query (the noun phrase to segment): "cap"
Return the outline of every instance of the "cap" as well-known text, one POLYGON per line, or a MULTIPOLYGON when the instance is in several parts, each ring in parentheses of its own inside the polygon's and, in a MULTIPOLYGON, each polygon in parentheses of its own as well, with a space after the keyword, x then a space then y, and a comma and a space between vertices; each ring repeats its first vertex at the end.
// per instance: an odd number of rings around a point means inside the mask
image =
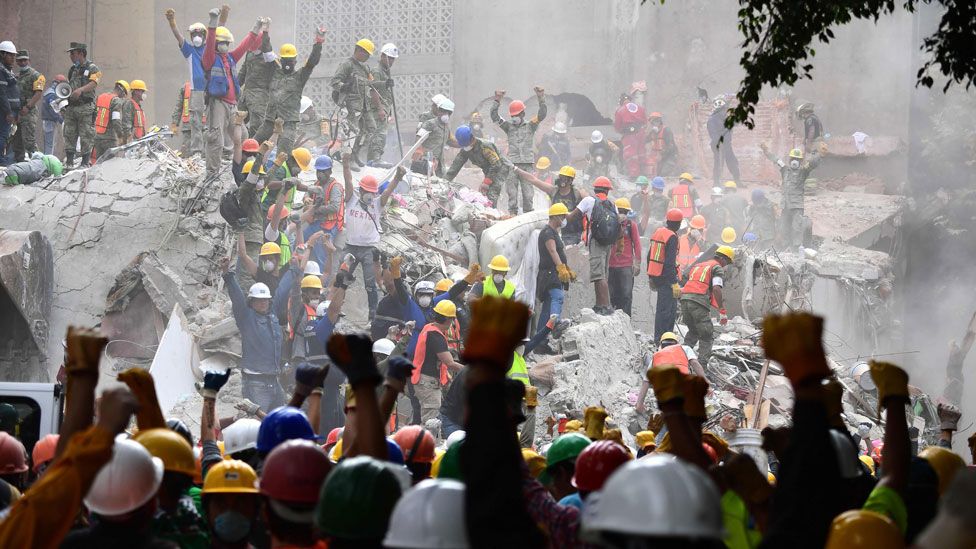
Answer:
POLYGON ((24 49, 20 50, 18 50, 16 54, 16 58, 17 60, 26 59, 30 59, 30 55, 28 50, 24 49))
POLYGON ((66 50, 66 52, 71 52, 77 50, 83 50, 87 51, 87 46, 85 43, 77 42, 70 42, 69 49, 66 50))

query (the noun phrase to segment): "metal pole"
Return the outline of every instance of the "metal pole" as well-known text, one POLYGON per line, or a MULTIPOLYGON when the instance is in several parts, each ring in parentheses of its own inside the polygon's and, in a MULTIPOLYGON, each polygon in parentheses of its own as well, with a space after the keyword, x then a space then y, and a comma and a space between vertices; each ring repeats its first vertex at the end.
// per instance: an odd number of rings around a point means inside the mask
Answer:
POLYGON ((395 93, 392 88, 390 92, 393 111, 397 140, 400 156, 402 159, 404 155, 399 125, 399 117, 398 117, 395 99, 395 93))

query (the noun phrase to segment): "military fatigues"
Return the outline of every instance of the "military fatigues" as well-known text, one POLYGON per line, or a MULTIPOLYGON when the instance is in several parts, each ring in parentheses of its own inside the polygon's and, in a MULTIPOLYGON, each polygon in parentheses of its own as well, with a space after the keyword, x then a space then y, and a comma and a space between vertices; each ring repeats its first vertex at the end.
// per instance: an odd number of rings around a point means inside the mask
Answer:
MULTIPOLYGON (((460 149, 445 177, 449 181, 454 179, 460 170, 468 161, 482 169, 485 177, 492 180, 486 193, 493 206, 497 205, 502 187, 511 178, 515 177, 513 164, 505 157, 500 154, 495 144, 482 139, 474 139, 471 150, 460 149)), ((510 202, 509 209, 513 214, 516 208, 510 202)))
MULTIPOLYGON (((490 110, 490 118, 507 134, 508 144, 508 157, 515 166, 526 171, 532 171, 535 163, 534 144, 534 135, 539 125, 545 118, 547 114, 547 108, 544 98, 540 96, 538 114, 534 117, 517 125, 510 120, 503 120, 498 116, 499 101, 494 102, 490 110)), ((517 207, 519 188, 521 188, 522 206, 522 211, 527 212, 533 210, 534 187, 530 184, 522 181, 517 177, 513 177, 508 180, 507 191, 509 198, 509 210, 513 213, 517 213, 517 207)))
POLYGON ((775 239, 776 233, 776 215, 773 204, 768 200, 764 200, 761 202, 752 204, 748 206, 746 213, 747 232, 751 232, 756 235, 761 246, 769 244, 775 239))
POLYGON ((368 65, 351 57, 340 64, 330 82, 330 86, 332 90, 332 98, 336 105, 346 110, 345 121, 351 134, 346 136, 355 138, 356 142, 354 157, 358 155, 358 150, 365 142, 366 136, 376 131, 374 125, 374 116, 370 116, 378 109, 373 103, 370 90, 373 83, 374 77, 368 65))
POLYGON ((374 87, 380 97, 383 112, 377 110, 371 115, 373 119, 371 123, 372 128, 366 139, 368 161, 377 161, 381 159, 385 148, 388 129, 388 119, 393 110, 393 80, 390 68, 379 63, 378 68, 374 75, 375 80, 374 87))
POLYGON ((701 213, 705 218, 707 225, 705 238, 710 242, 720 242, 723 229, 731 224, 731 217, 729 212, 725 205, 721 202, 713 202, 701 208, 701 213))
POLYGON ((182 138, 180 150, 181 156, 185 158, 191 154, 191 127, 189 115, 189 100, 185 96, 185 87, 181 85, 178 89, 177 101, 171 119, 171 123, 176 126, 181 128, 181 132, 182 138), (187 118, 186 122, 183 121, 185 111, 187 118))
MULTIPOLYGON (((95 137, 93 118, 95 107, 96 90, 92 89, 75 98, 69 98, 67 106, 62 111, 65 120, 63 130, 65 145, 65 157, 68 164, 72 163, 76 150, 76 143, 80 138, 80 152, 82 165, 88 165, 95 137)), ((80 64, 71 66, 66 76, 73 91, 93 81, 97 83, 101 77, 100 69, 89 60, 80 64)))
MULTIPOLYGON (((711 280, 708 280, 709 288, 707 293, 703 294, 683 293, 680 299, 682 318, 688 329, 684 344, 690 347, 699 344, 698 351, 699 361, 703 366, 707 365, 712 349, 714 338, 714 328, 711 317, 711 280)), ((724 280, 725 276, 725 268, 717 264, 711 271, 710 278, 720 277, 724 280)))
POLYGON ((783 240, 786 245, 798 245, 803 244, 804 228, 804 190, 805 182, 814 168, 819 164, 820 158, 817 154, 811 153, 807 159, 800 160, 800 165, 796 168, 790 167, 791 158, 779 159, 769 151, 765 156, 780 167, 783 182, 781 207, 782 213, 782 230, 783 240))
POLYGON ((127 97, 112 97, 109 113, 109 124, 107 129, 104 133, 95 135, 94 146, 96 158, 100 158, 107 150, 127 141, 132 129, 133 111, 132 103, 127 97), (118 112, 118 118, 114 114, 118 112))
POLYGON ((242 87, 241 101, 237 110, 248 111, 247 129, 250 135, 256 135, 263 124, 265 120, 271 97, 271 83, 277 64, 266 60, 265 53, 272 51, 270 40, 268 33, 264 33, 261 47, 261 51, 247 53, 238 74, 239 82, 242 87))
POLYGON ((271 137, 275 119, 280 118, 284 123, 283 132, 278 141, 278 151, 292 151, 297 135, 298 124, 300 119, 300 103, 304 87, 314 69, 321 57, 322 43, 315 43, 305 64, 300 68, 296 67, 292 72, 286 73, 280 66, 276 66, 271 79, 270 90, 270 100, 263 124, 254 137, 259 143, 271 137))
POLYGON ((430 152, 431 159, 435 164, 433 173, 439 177, 443 177, 443 152, 449 141, 449 129, 447 125, 441 122, 437 116, 430 112, 425 112, 420 115, 420 122, 418 130, 422 130, 430 132, 422 146, 426 151, 430 152))
POLYGON ((655 229, 664 225, 667 211, 669 207, 669 198, 662 193, 656 193, 652 191, 647 194, 640 192, 633 195, 630 201, 633 209, 638 214, 639 226, 642 235, 646 233, 649 229, 655 229))
MULTIPOLYGON (((36 106, 29 108, 26 114, 21 114, 17 120, 18 128, 12 140, 12 144, 16 160, 20 161, 28 157, 37 150, 36 141, 36 130, 37 110, 36 106)), ((44 75, 29 66, 20 69, 17 76, 21 99, 21 106, 26 107, 33 96, 36 92, 43 92, 46 83, 44 75)))

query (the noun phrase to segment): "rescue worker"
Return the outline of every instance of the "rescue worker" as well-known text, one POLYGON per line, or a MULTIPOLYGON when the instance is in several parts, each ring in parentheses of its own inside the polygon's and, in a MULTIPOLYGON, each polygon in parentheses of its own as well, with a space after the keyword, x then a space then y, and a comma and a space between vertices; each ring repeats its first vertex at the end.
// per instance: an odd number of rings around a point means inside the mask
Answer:
POLYGON ((658 368, 671 365, 677 366, 683 375, 693 374, 704 378, 705 373, 692 347, 679 344, 678 338, 674 333, 669 331, 661 335, 658 348, 655 352, 646 354, 644 358, 645 374, 637 396, 637 400, 635 408, 638 413, 642 413, 646 411, 645 401, 649 386, 646 373, 652 368, 658 368))
POLYGON ((371 40, 363 38, 355 43, 353 55, 340 64, 330 82, 332 100, 339 107, 345 109, 345 121, 353 135, 346 137, 355 139, 353 150, 352 161, 358 163, 359 150, 366 143, 366 136, 375 130, 373 123, 377 113, 383 108, 380 96, 374 88, 374 76, 366 62, 375 50, 375 45, 371 40))
POLYGON ((132 125, 131 105, 127 97, 130 92, 130 84, 122 79, 115 83, 113 92, 106 92, 99 95, 96 102, 94 151, 96 158, 100 158, 108 149, 125 143, 131 132, 132 125))
POLYGON ((594 312, 604 315, 611 315, 609 288, 607 280, 610 250, 619 235, 619 223, 615 204, 609 198, 609 193, 613 187, 609 178, 600 176, 593 183, 593 196, 584 197, 566 219, 570 222, 586 219, 587 227, 586 239, 589 252, 589 280, 594 286, 595 299, 594 312), (601 241, 600 234, 611 237, 601 241))
POLYGON ((710 144, 713 154, 713 187, 717 187, 723 174, 723 164, 727 166, 733 180, 738 183, 742 181, 739 169, 739 165, 732 146, 732 129, 725 127, 726 116, 731 107, 727 105, 724 96, 719 96, 713 102, 713 111, 707 120, 706 126, 710 139, 710 144))
POLYGON ((799 119, 803 121, 803 151, 808 154, 820 149, 820 144, 824 142, 824 133, 823 126, 819 118, 814 112, 814 104, 807 102, 798 106, 796 114, 799 119))
MULTIPOLYGON (((509 120, 503 120, 498 113, 500 101, 505 95, 506 90, 496 90, 490 112, 491 119, 506 134, 508 142, 508 158, 516 167, 526 171, 531 171, 535 160, 534 145, 534 137, 540 123, 546 118, 547 110, 543 88, 537 85, 534 89, 538 103, 537 115, 526 121, 525 104, 517 99, 508 104, 509 120)), ((518 212, 519 193, 521 193, 521 212, 525 213, 533 210, 534 189, 517 178, 509 178, 507 188, 510 212, 514 213, 518 212)))
POLYGON ((262 36, 261 46, 258 50, 247 52, 238 74, 238 78, 242 89, 242 98, 238 108, 247 112, 247 130, 249 135, 256 136, 265 123, 271 98, 272 78, 276 71, 280 66, 276 63, 277 57, 274 52, 269 33, 266 29, 262 36))
POLYGON ((61 100, 57 96, 55 89, 61 83, 67 82, 67 78, 61 74, 55 76, 44 93, 40 109, 43 133, 44 137, 43 151, 45 155, 50 155, 54 152, 55 138, 55 133, 64 122, 64 118, 61 113, 61 100))
MULTIPOLYGON (((805 161, 803 152, 799 149, 792 149, 786 159, 779 159, 770 151, 765 143, 761 143, 761 148, 768 159, 779 167, 782 175, 781 226, 782 226, 781 239, 786 246, 804 245, 805 238, 804 195, 805 183, 813 169, 818 166, 821 158, 817 151, 812 151, 810 155, 805 161)), ((822 143, 821 148, 826 148, 822 143)))
POLYGON ((678 158, 678 148, 671 128, 665 125, 663 121, 663 115, 659 112, 652 112, 648 117, 647 140, 649 149, 648 160, 649 166, 647 172, 652 176, 671 176, 675 171, 678 158))
POLYGON ((618 147, 613 143, 605 139, 603 133, 598 130, 594 130, 591 134, 590 140, 591 142, 586 157, 587 163, 586 172, 587 178, 592 180, 598 177, 609 175, 609 167, 618 151, 618 147))
POLYGON ((92 123, 95 111, 95 89, 102 75, 99 68, 87 58, 87 44, 72 41, 67 52, 73 62, 66 75, 72 90, 67 106, 61 111, 65 120, 63 129, 65 146, 65 166, 69 168, 74 167, 75 152, 80 154, 80 166, 85 167, 90 166, 96 131, 92 123))
POLYGON ((182 54, 187 62, 187 68, 190 75, 189 87, 185 84, 183 89, 184 99, 186 103, 186 114, 183 124, 188 126, 190 138, 187 155, 198 154, 205 157, 206 129, 206 112, 207 108, 206 99, 208 77, 202 63, 205 51, 205 44, 209 33, 206 25, 201 22, 196 22, 188 26, 187 31, 190 39, 185 39, 177 27, 175 10, 171 8, 165 11, 165 16, 182 54))
MULTIPOLYGON (((559 170, 555 183, 544 181, 521 169, 516 169, 516 175, 525 181, 527 181, 549 196, 551 205, 560 204, 565 205, 568 211, 573 211, 583 198, 588 195, 583 191, 576 188, 573 184, 576 174, 576 170, 572 166, 564 165, 559 170)), ((567 245, 576 245, 582 240, 583 224, 582 219, 576 219, 571 222, 567 221, 560 231, 563 242, 567 245)))
POLYGON ((539 155, 546 156, 556 165, 568 165, 571 161, 571 151, 569 139, 567 133, 567 126, 565 122, 561 121, 557 121, 553 126, 552 131, 544 135, 539 145, 539 155))
POLYGON ((777 222, 775 208, 771 201, 766 198, 765 193, 762 189, 754 189, 751 194, 751 203, 746 210, 747 226, 749 231, 757 236, 760 248, 765 248, 770 246, 776 237, 777 222))
POLYGON ((712 190, 709 204, 701 208, 701 213, 708 222, 705 232, 706 239, 711 242, 715 242, 720 239, 722 229, 731 224, 730 214, 723 202, 723 188, 715 186, 712 190))
POLYGON ((300 173, 307 170, 311 165, 311 152, 306 148, 302 147, 291 150, 290 154, 285 153, 286 149, 279 147, 279 152, 273 164, 268 181, 260 197, 262 209, 266 211, 277 201, 282 188, 286 186, 284 200, 286 204, 293 204, 296 191, 306 192, 309 186, 297 179, 300 173))
POLYGON ((414 392, 420 404, 420 423, 424 424, 428 421, 437 417, 441 406, 442 388, 449 384, 450 376, 461 371, 463 365, 457 362, 449 351, 447 333, 456 316, 456 305, 450 300, 445 299, 439 302, 434 308, 431 320, 421 329, 412 357, 414 368, 410 381, 414 392))
POLYGON ((494 256, 488 265, 488 275, 482 282, 474 284, 470 291, 471 295, 478 297, 485 297, 490 296, 501 297, 511 299, 516 291, 516 285, 507 279, 507 274, 510 270, 510 264, 508 258, 500 254, 494 256))
POLYGON ((694 178, 689 172, 685 172, 680 175, 678 184, 671 188, 668 193, 669 199, 669 208, 676 208, 680 210, 684 218, 691 218, 703 205, 698 195, 697 191, 692 184, 694 178))
POLYGON ((312 256, 319 264, 324 266, 326 273, 330 273, 333 265, 336 248, 335 244, 337 236, 344 226, 344 187, 332 176, 333 164, 332 158, 327 155, 321 155, 315 158, 314 166, 316 174, 316 186, 322 190, 322 194, 316 194, 311 211, 307 214, 303 214, 303 222, 307 224, 304 229, 304 238, 307 243, 314 233, 320 231, 324 233, 323 241, 315 243, 312 249, 312 256))
POLYGON ((214 546, 230 549, 246 549, 248 537, 252 534, 258 521, 261 504, 258 488, 258 476, 252 467, 244 461, 233 459, 227 459, 219 462, 211 467, 206 474, 201 493, 201 502, 214 546))
POLYGON ((269 454, 261 472, 259 489, 264 501, 263 512, 268 533, 271 539, 270 547, 316 548, 321 545, 315 523, 316 509, 325 480, 333 469, 332 463, 319 445, 308 440, 297 440, 293 439, 280 444, 269 454))
POLYGON ((746 230, 746 211, 748 207, 748 202, 738 191, 738 187, 735 181, 725 181, 723 188, 723 197, 722 201, 728 214, 729 220, 729 225, 740 231, 746 230))
POLYGON ((574 432, 564 434, 556 438, 546 453, 546 468, 538 479, 548 490, 554 499, 561 502, 567 497, 577 493, 577 489, 572 482, 575 472, 576 459, 585 448, 590 445, 591 440, 581 433, 574 432))
POLYGON ((131 127, 131 139, 138 139, 144 137, 146 133, 147 125, 145 114, 142 107, 142 102, 147 91, 146 85, 144 81, 136 79, 130 82, 131 98, 130 97, 132 118, 131 127))
POLYGON ((20 101, 21 94, 13 70, 17 49, 11 41, 2 41, 0 45, 0 166, 9 166, 13 161, 13 152, 10 132, 21 108, 20 101))
POLYGON ((36 106, 42 98, 46 81, 44 76, 30 65, 30 55, 28 50, 17 50, 16 61, 19 68, 17 75, 21 104, 17 121, 17 132, 13 135, 12 140, 15 161, 28 160, 32 154, 37 151, 36 140, 36 125, 37 111, 36 106))
MULTIPOLYGON (((461 149, 456 156, 450 168, 443 178, 452 182, 463 166, 469 161, 481 169, 484 177, 480 190, 489 200, 497 208, 502 187, 509 187, 508 182, 515 177, 514 166, 508 158, 501 155, 495 144, 483 139, 474 138, 468 126, 459 126, 455 132, 455 138, 458 145, 461 149)), ((518 213, 517 200, 509 200, 508 211, 514 215, 518 213)))
POLYGON ((623 163, 623 172, 632 179, 644 173, 649 166, 646 144, 647 140, 646 126, 647 121, 645 108, 629 100, 619 106, 614 116, 614 129, 622 135, 621 142, 622 146, 621 159, 623 163))
POLYGON ((240 91, 237 66, 246 52, 258 47, 261 41, 261 34, 269 21, 265 18, 259 18, 252 29, 235 49, 229 49, 234 40, 232 33, 224 26, 218 26, 218 19, 222 10, 216 8, 209 11, 210 17, 203 56, 201 62, 206 79, 206 90, 208 101, 206 113, 207 126, 206 135, 206 167, 207 177, 216 177, 220 168, 225 143, 234 142, 234 122, 240 91))
POLYGON ((260 248, 257 263, 247 255, 243 234, 238 234, 238 259, 246 274, 251 277, 257 282, 263 282, 274 296, 277 292, 280 280, 284 273, 281 268, 282 264, 280 260, 283 254, 281 246, 275 242, 264 242, 260 248))
POLYGON ((180 150, 179 150, 181 157, 188 158, 191 153, 191 145, 192 139, 190 119, 190 106, 192 94, 192 84, 188 81, 178 88, 177 100, 170 120, 169 129, 174 135, 181 134, 180 150))
POLYGON ((699 214, 692 217, 686 230, 679 234, 677 263, 678 267, 678 276, 679 280, 684 280, 692 264, 696 262, 704 248, 706 244, 704 237, 704 232, 706 225, 706 221, 705 217, 699 214))
POLYGON ((253 167, 254 161, 258 153, 260 146, 258 142, 252 138, 248 138, 242 142, 240 152, 240 162, 236 158, 232 163, 232 172, 235 182, 239 185, 243 183, 247 175, 244 171, 244 166, 249 164, 253 167))
POLYGON ((380 162, 385 149, 390 117, 394 112, 394 80, 392 76, 391 69, 399 55, 398 47, 392 43, 386 43, 380 49, 380 56, 374 76, 375 81, 374 88, 378 94, 381 102, 382 108, 371 113, 373 119, 370 125, 370 133, 366 135, 367 155, 367 165, 373 166, 380 162))
POLYGON ((650 184, 645 176, 641 176, 635 181, 639 191, 629 198, 637 217, 640 234, 644 235, 648 229, 662 226, 669 206, 669 199, 664 196, 665 180, 660 176, 654 177, 650 184))
POLYGON ((548 211, 549 217, 547 225, 541 230, 538 239, 539 266, 536 282, 536 297, 542 304, 540 308, 538 317, 540 321, 548 318, 552 315, 560 316, 569 282, 575 278, 575 274, 569 269, 562 239, 559 234, 559 230, 564 224, 569 211, 565 204, 558 202, 554 202, 548 211))
MULTIPOLYGON (((455 137, 450 134, 448 123, 455 107, 453 101, 439 94, 432 98, 433 104, 430 111, 421 115, 422 119, 418 128, 417 136, 424 139, 423 143, 417 150, 415 154, 416 159, 411 167, 411 171, 424 174, 433 173, 439 177, 443 177, 443 153, 445 146, 460 147, 455 137)), ((466 126, 468 133, 472 131, 470 127, 466 126)))
POLYGON ((632 315, 631 309, 634 279, 640 271, 640 263, 642 256, 638 226, 637 222, 633 218, 630 201, 626 198, 618 198, 615 202, 621 227, 619 238, 612 248, 609 261, 608 280, 611 307, 625 312, 628 316, 632 315))
POLYGON ((677 257, 678 253, 678 239, 676 232, 681 226, 683 215, 679 209, 673 208, 667 211, 665 225, 655 230, 650 239, 647 269, 650 285, 657 293, 654 333, 655 340, 660 340, 661 334, 673 330, 677 312, 677 301, 681 294, 678 279, 677 257))
POLYGON ((479 111, 475 111, 470 114, 468 125, 471 128, 473 136, 477 138, 484 138, 483 119, 481 114, 479 111))
POLYGON ((724 326, 729 322, 724 304, 722 290, 724 285, 725 267, 734 260, 735 252, 731 247, 724 245, 718 247, 712 259, 697 264, 689 271, 688 280, 680 290, 682 313, 688 332, 685 338, 685 344, 693 348, 697 344, 701 364, 706 366, 711 355, 714 336, 714 329, 711 318, 711 308, 717 308, 719 315, 719 323, 724 326))
POLYGON ((273 69, 270 85, 270 97, 263 123, 254 138, 259 142, 268 139, 274 131, 275 119, 284 120, 283 131, 278 140, 278 150, 290 151, 295 144, 300 116, 300 104, 304 87, 320 59, 325 36, 325 28, 316 29, 315 43, 307 60, 300 69, 296 67, 298 51, 294 44, 283 44, 279 50, 280 64, 273 69))

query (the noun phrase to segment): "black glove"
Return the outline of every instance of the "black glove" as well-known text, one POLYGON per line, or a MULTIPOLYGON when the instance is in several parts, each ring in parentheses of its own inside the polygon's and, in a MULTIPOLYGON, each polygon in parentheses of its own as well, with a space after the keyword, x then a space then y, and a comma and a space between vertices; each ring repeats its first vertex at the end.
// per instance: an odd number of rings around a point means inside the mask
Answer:
POLYGON ((204 372, 204 380, 202 389, 200 390, 200 394, 206 398, 215 398, 220 389, 226 384, 232 371, 229 369, 223 372, 209 371, 204 372))
POLYGON ((334 90, 331 95, 332 100, 334 103, 338 103, 339 99, 339 92, 338 90, 334 90))
POLYGON ((361 334, 333 334, 330 338, 327 345, 327 351, 332 360, 345 375, 352 387, 362 384, 368 384, 373 387, 383 381, 372 353, 372 341, 368 336, 361 334))
POLYGON ((411 361, 401 356, 393 356, 388 359, 388 363, 387 376, 404 383, 411 375, 415 367, 411 361))
POLYGON ((300 363, 295 371, 295 380, 297 384, 306 386, 312 389, 323 387, 325 378, 327 376, 329 367, 327 366, 321 367, 305 362, 300 363))
POLYGON ((349 284, 355 281, 355 279, 352 274, 348 271, 348 268, 340 268, 337 272, 334 279, 333 286, 340 289, 348 289, 349 284))

